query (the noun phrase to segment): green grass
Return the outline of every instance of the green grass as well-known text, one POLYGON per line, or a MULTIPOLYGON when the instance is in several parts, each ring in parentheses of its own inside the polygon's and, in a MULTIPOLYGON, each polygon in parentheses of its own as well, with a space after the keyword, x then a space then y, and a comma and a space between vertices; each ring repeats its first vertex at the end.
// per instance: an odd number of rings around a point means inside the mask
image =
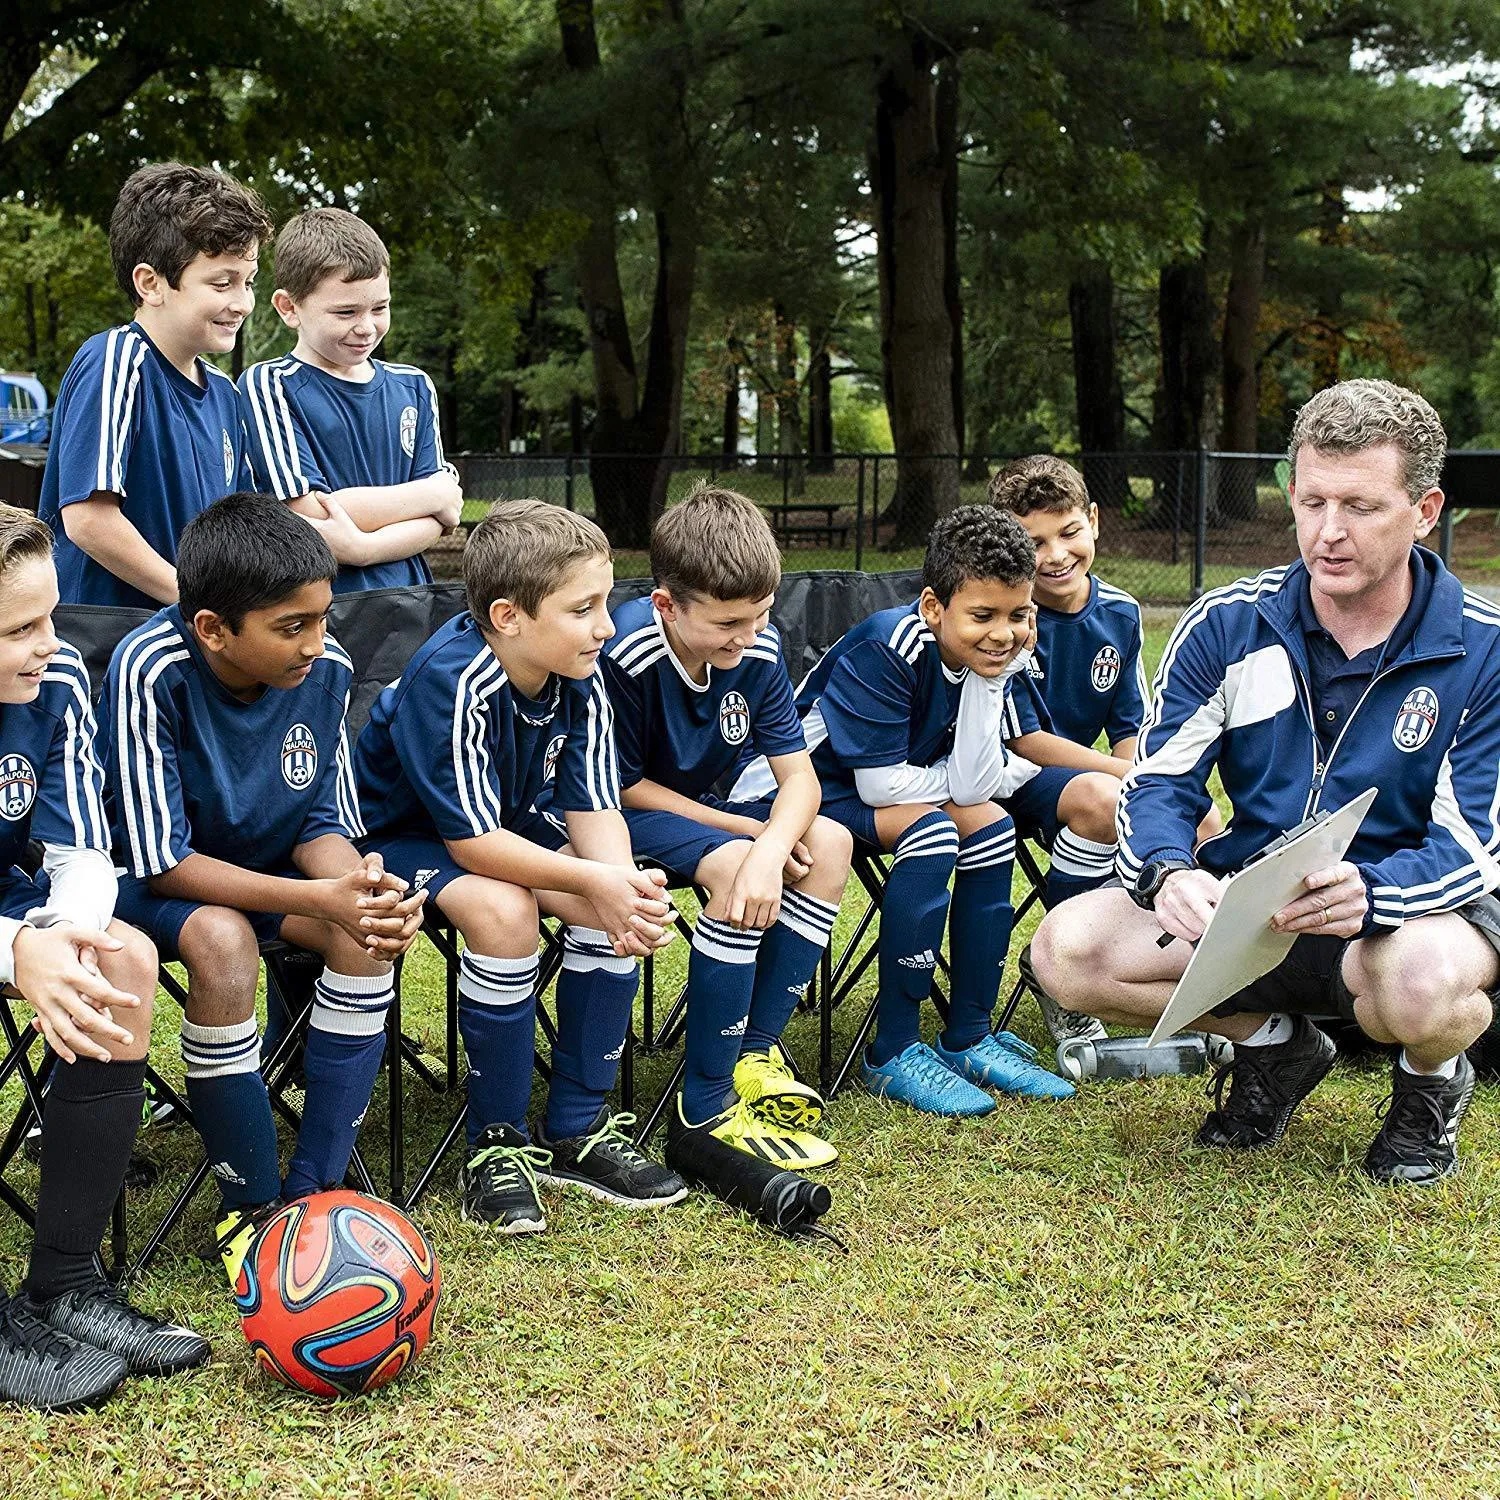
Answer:
MULTIPOLYGON (((847 1256, 825 1243, 789 1244, 700 1195, 662 1217, 634 1218, 570 1197, 549 1196, 550 1232, 522 1243, 485 1242, 457 1220, 451 1159, 416 1216, 435 1241, 446 1279, 436 1341, 409 1377, 373 1397, 330 1407, 275 1388, 252 1371, 218 1270, 190 1254, 209 1225, 205 1201, 133 1295, 146 1307, 172 1311, 213 1337, 212 1366, 175 1383, 134 1382, 98 1413, 60 1418, 0 1412, 0 1496, 794 1497, 971 1496, 1295 1497, 1500 1495, 1500 1136, 1487 1086, 1464 1128, 1465 1173, 1433 1194, 1375 1192, 1357 1172, 1386 1073, 1369 1065, 1341 1067, 1304 1107, 1282 1148, 1234 1159, 1195 1151, 1188 1143, 1204 1108, 1201 1077, 1090 1087, 1059 1107, 1008 1101, 983 1122, 940 1122, 848 1092, 833 1102, 827 1130, 844 1155, 828 1179, 847 1256)), ((407 1027, 441 1043, 440 969, 425 949, 409 967, 407 1027)), ((453 1103, 416 1088, 409 1100, 414 1138, 435 1139, 453 1103)), ((169 1188, 192 1157, 191 1138, 177 1130, 151 1139, 169 1188)), ((12 1285, 24 1264, 25 1235, 0 1214, 0 1265, 12 1285)), ((156 1026, 157 1060, 176 1072, 175 1016, 163 999, 156 1026)), ((799 1016, 788 1035, 799 1057, 816 1059, 816 1020, 799 1016)), ((386 1113, 378 1096, 363 1135, 378 1164, 386 1113)), ((637 1070, 644 1090, 659 1087, 668 1059, 646 1059, 637 1070)), ((660 975, 664 994, 683 963, 680 950, 660 975)), ((837 1016, 842 1036, 853 1026, 854 1002, 837 1016)), ((1019 1029, 1040 1040, 1029 1005, 1019 1029)))

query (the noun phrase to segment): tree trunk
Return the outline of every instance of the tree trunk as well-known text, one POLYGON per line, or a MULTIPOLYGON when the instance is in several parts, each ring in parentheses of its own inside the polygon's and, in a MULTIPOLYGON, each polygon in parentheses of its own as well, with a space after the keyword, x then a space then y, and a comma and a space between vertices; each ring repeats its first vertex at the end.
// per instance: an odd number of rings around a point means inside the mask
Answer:
POLYGON ((958 440, 954 402, 954 322, 945 293, 948 281, 944 194, 948 171, 939 130, 935 58, 925 35, 905 31, 897 37, 877 86, 873 187, 880 291, 882 360, 897 463, 896 498, 888 514, 896 526, 889 545, 896 549, 922 545, 936 517, 955 507, 959 498, 958 440))
POLYGON ((951 328, 951 382, 955 453, 963 452, 965 433, 963 312, 958 254, 958 137, 959 63, 955 56, 939 65, 937 95, 937 137, 943 176, 942 193, 944 272, 943 293, 951 328))
POLYGON ((1079 445, 1083 455, 1082 468, 1091 498, 1103 509, 1118 510, 1129 493, 1121 463, 1111 457, 1124 449, 1124 401, 1115 348, 1116 325, 1111 272, 1107 266, 1095 264, 1080 270, 1070 285, 1068 298, 1075 383, 1075 403, 1079 445))
POLYGON ((774 308, 775 326, 777 438, 779 451, 788 457, 788 491, 799 497, 805 494, 805 469, 802 456, 804 444, 801 415, 800 392, 796 366, 796 326, 787 317, 783 306, 778 302, 774 308))
MULTIPOLYGON (((1338 382, 1344 341, 1342 288, 1338 277, 1327 273, 1320 278, 1321 288, 1316 304, 1311 356, 1314 392, 1319 391, 1338 382)), ((1350 243, 1343 184, 1333 180, 1323 185, 1319 204, 1317 236, 1319 245, 1328 249, 1337 249, 1350 243)))
MULTIPOLYGON (((1248 222, 1239 226, 1232 237, 1230 275, 1226 294, 1221 353, 1222 381, 1222 425, 1219 446, 1228 453, 1254 453, 1258 448, 1259 372, 1256 339, 1263 290, 1266 254, 1264 223, 1248 222)), ((1220 514, 1232 518, 1250 518, 1255 515, 1257 466, 1253 461, 1219 460, 1217 507, 1220 514)))
POLYGON ((721 454, 725 465, 732 467, 737 463, 740 419, 739 406, 741 390, 739 363, 732 362, 726 367, 722 420, 721 454))
POLYGON ((29 366, 33 369, 37 368, 39 351, 38 342, 38 324, 36 312, 35 284, 28 280, 24 289, 24 320, 26 332, 26 342, 29 366))
MULTIPOLYGON (((678 441, 688 325, 696 263, 697 225, 690 186, 681 183, 677 191, 666 191, 655 212, 656 274, 644 382, 639 385, 618 266, 613 203, 603 202, 580 243, 577 255, 578 279, 589 331, 596 397, 596 418, 590 444, 590 472, 597 520, 616 545, 633 550, 647 546, 653 521, 664 507, 671 468, 678 441)), ((600 61, 592 0, 556 0, 565 64, 580 75, 599 70, 600 61)), ((664 22, 677 19, 672 6, 661 11, 664 22)), ((667 100, 666 117, 676 118, 676 106, 667 100)))
MULTIPOLYGON (((1158 328, 1160 355, 1160 393, 1154 420, 1153 445, 1163 453, 1194 453, 1209 446, 1207 432, 1214 349, 1212 322, 1213 310, 1208 288, 1206 257, 1201 255, 1189 260, 1175 260, 1161 267, 1158 274, 1158 328)), ((1150 521, 1162 526, 1174 526, 1181 517, 1193 514, 1194 497, 1189 491, 1197 472, 1196 462, 1162 467, 1154 477, 1155 502, 1150 521)))
POLYGON ((833 455, 834 449, 832 406, 832 370, 827 331, 814 327, 809 330, 810 358, 808 376, 808 470, 814 473, 831 473, 834 469, 833 455))

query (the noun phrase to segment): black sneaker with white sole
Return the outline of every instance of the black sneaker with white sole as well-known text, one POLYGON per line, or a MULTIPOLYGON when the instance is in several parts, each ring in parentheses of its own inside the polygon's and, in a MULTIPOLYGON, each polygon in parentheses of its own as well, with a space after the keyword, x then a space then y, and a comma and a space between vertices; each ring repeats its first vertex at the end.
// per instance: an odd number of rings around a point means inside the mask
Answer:
POLYGON ((129 1374, 166 1376, 203 1365, 212 1351, 207 1339, 185 1327, 151 1316, 130 1305, 118 1289, 100 1278, 89 1285, 35 1305, 38 1315, 53 1328, 76 1340, 120 1355, 126 1362, 129 1374))
POLYGON ((1383 1124, 1364 1158, 1364 1170, 1379 1183, 1432 1186, 1458 1171, 1457 1135, 1475 1088, 1475 1072, 1466 1054, 1460 1053, 1452 1079, 1410 1073, 1397 1062, 1393 1069, 1392 1093, 1382 1104, 1383 1124))
POLYGON ((541 1124, 533 1131, 538 1145, 551 1154, 551 1164, 538 1172, 542 1182, 577 1188, 615 1206, 627 1208, 659 1208, 675 1205, 687 1197, 688 1187, 677 1173, 651 1160, 640 1151, 627 1131, 635 1122, 635 1115, 627 1113, 610 1114, 606 1107, 587 1132, 571 1138, 549 1140, 541 1124))
POLYGON ((512 1126, 503 1124, 486 1126, 459 1173, 462 1219, 505 1234, 541 1233, 547 1226, 538 1198, 537 1173, 551 1161, 546 1151, 531 1144, 512 1126))
POLYGON ((1256 1149, 1272 1146, 1281 1140, 1298 1105, 1330 1071, 1338 1054, 1332 1040, 1305 1016, 1291 1016, 1292 1034, 1286 1041, 1266 1046, 1235 1046, 1232 1060, 1218 1069, 1207 1091, 1215 1104, 1197 1133, 1197 1144, 1213 1148, 1256 1149))
POLYGON ((128 1374, 127 1361, 120 1355, 77 1340, 49 1325, 26 1293, 18 1293, 7 1300, 0 1293, 0 1399, 46 1410, 69 1410, 93 1405, 108 1397, 128 1374))

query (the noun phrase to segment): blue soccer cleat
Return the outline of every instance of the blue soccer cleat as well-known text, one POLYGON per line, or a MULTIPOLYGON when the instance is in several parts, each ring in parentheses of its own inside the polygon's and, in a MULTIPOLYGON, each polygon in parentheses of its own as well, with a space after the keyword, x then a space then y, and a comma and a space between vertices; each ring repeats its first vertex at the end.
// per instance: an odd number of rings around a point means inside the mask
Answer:
POLYGON ((926 1113, 954 1117, 980 1116, 992 1112, 996 1106, 992 1098, 942 1062, 932 1049, 917 1041, 884 1064, 872 1065, 865 1057, 861 1069, 863 1084, 873 1095, 897 1100, 926 1113))
POLYGON ((978 1086, 1036 1098, 1066 1098, 1076 1093, 1073 1084, 1043 1068, 1015 1048, 1004 1043, 994 1035, 987 1033, 969 1048, 953 1051, 944 1048, 940 1038, 935 1042, 933 1051, 938 1060, 957 1075, 978 1086))

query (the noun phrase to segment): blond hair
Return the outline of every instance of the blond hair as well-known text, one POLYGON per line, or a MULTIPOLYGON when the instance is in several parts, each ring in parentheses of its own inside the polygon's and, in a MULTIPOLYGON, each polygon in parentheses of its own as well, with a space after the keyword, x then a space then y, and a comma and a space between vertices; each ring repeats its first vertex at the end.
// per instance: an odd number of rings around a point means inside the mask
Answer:
POLYGON ((1446 434, 1436 410, 1417 392, 1380 379, 1353 379, 1333 385, 1315 395, 1298 411, 1289 440, 1288 455, 1294 478, 1298 451, 1304 445, 1327 454, 1349 454, 1386 444, 1394 445, 1402 457, 1402 481, 1413 504, 1439 484, 1447 447, 1446 434))
POLYGON ((374 230, 352 213, 328 206, 306 210, 288 222, 277 237, 274 252, 275 283, 295 301, 306 299, 326 277, 336 274, 345 282, 365 281, 390 270, 389 251, 374 230))
POLYGON ((1021 518, 1038 511, 1061 513, 1074 509, 1088 510, 1091 502, 1082 474, 1070 464, 1052 455, 1038 454, 1015 459, 1000 469, 989 481, 988 496, 991 503, 1021 518))
POLYGON ((656 584, 684 603, 703 598, 728 601, 763 599, 777 591, 781 576, 781 556, 768 522, 754 502, 741 493, 700 481, 681 502, 665 511, 654 526, 650 543, 650 566, 656 584))
POLYGON ((482 623, 488 623, 490 608, 497 599, 508 599, 534 618, 543 600, 558 589, 575 563, 596 558, 613 559, 608 539, 594 520, 533 498, 496 503, 469 535, 463 554, 463 571, 469 610, 482 623))

